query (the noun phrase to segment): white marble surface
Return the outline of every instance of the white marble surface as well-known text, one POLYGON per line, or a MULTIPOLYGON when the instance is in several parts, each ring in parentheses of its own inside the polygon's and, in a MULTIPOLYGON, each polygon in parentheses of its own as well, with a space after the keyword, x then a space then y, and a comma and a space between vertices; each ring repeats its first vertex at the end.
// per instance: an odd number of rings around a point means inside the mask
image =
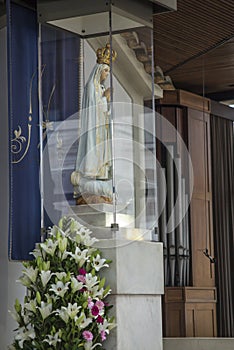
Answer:
POLYGON ((115 305, 113 312, 115 313, 117 325, 116 329, 112 331, 110 335, 104 344, 104 348, 108 350, 162 350, 162 333, 161 310, 161 296, 136 296, 118 295, 109 297, 109 302, 115 305))
POLYGON ((152 233, 150 230, 137 228, 125 227, 121 227, 118 231, 114 231, 109 227, 89 227, 92 231, 92 236, 96 237, 97 239, 101 240, 100 246, 103 248, 117 247, 129 244, 132 241, 150 241, 152 238, 152 233))
POLYGON ((107 283, 111 285, 112 294, 155 295, 159 295, 164 293, 163 266, 163 250, 162 243, 157 242, 141 241, 100 240, 97 244, 101 249, 104 257, 112 260, 110 268, 101 270, 101 273, 106 277, 107 283))

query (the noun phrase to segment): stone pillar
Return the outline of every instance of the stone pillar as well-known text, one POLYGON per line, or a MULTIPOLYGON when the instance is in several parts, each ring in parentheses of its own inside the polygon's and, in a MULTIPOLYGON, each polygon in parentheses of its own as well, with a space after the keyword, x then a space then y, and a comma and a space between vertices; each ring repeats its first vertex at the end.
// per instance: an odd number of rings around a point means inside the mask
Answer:
POLYGON ((110 350, 162 350, 162 325, 161 302, 161 296, 164 292, 163 271, 163 248, 162 243, 146 241, 135 241, 105 239, 98 241, 97 245, 102 251, 105 258, 113 260, 109 269, 103 269, 102 273, 106 278, 106 283, 111 285, 112 292, 108 300, 110 304, 114 305, 112 312, 115 316, 117 325, 115 329, 111 331, 110 335, 104 344, 105 349, 110 350))

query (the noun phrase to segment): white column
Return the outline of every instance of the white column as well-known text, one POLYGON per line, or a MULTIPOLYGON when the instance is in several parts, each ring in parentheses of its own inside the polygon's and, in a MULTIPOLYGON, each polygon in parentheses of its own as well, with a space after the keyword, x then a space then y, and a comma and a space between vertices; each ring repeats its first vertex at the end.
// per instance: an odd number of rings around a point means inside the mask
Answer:
POLYGON ((104 345, 107 350, 162 350, 162 325, 161 302, 161 296, 164 292, 163 271, 163 247, 162 243, 158 243, 146 241, 137 241, 101 240, 97 244, 102 250, 105 257, 112 260, 110 268, 102 270, 102 275, 106 277, 106 283, 111 285, 112 293, 108 298, 109 303, 113 305, 112 313, 116 318, 117 327, 111 333, 104 345))

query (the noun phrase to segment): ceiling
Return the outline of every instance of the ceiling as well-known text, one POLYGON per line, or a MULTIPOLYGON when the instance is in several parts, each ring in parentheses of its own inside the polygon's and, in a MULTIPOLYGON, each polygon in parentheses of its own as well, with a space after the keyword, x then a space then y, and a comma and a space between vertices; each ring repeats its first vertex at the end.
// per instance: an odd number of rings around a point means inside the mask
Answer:
POLYGON ((156 65, 161 67, 165 75, 170 75, 174 83, 175 87, 191 91, 196 93, 203 94, 216 100, 229 100, 234 99, 234 0, 178 0, 178 11, 167 13, 154 16, 154 36, 156 65))
MULTIPOLYGON (((177 0, 177 11, 163 13, 154 16, 154 41, 156 65, 160 66, 165 75, 169 75, 172 79, 175 87, 208 96, 217 101, 234 100, 234 0, 177 0)), ((19 3, 35 6, 37 0, 13 0, 19 3)), ((5 10, 5 0, 0 0, 0 16, 5 10)))

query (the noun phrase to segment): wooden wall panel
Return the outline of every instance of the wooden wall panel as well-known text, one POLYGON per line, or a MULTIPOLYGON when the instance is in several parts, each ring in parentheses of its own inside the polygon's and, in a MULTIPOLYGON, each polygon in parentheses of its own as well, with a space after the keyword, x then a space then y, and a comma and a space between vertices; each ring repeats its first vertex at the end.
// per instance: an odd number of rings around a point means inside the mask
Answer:
POLYGON ((216 321, 216 288, 212 287, 166 287, 164 299, 164 337, 213 337, 217 336, 216 321))
POLYGON ((205 308, 203 305, 196 309, 196 332, 195 336, 198 337, 215 337, 216 335, 215 327, 214 325, 216 321, 215 318, 214 314, 215 310, 212 307, 212 305, 207 305, 206 303, 205 308), (204 325, 205 323, 206 327, 204 329, 204 325))
POLYGON ((185 333, 185 327, 184 316, 185 318, 184 311, 184 305, 180 304, 173 303, 167 307, 167 312, 168 318, 166 318, 166 334, 170 334, 171 336, 180 337, 184 337, 185 333), (171 315, 172 317, 168 316, 171 315))
POLYGON ((186 324, 186 332, 185 336, 188 337, 195 337, 195 320, 194 309, 188 310, 190 309, 187 309, 186 314, 185 320, 186 324))
POLYGON ((210 140, 210 123, 209 114, 192 109, 188 109, 188 147, 193 165, 194 179, 194 185, 192 199, 190 206, 191 226, 191 233, 192 269, 192 284, 195 286, 215 286, 214 266, 210 262, 210 261, 203 253, 207 248, 210 255, 214 257, 213 240, 212 209, 211 178, 210 140))
POLYGON ((190 213, 191 217, 191 229, 192 233, 191 238, 192 262, 192 274, 193 286, 202 286, 206 287, 215 285, 214 272, 214 264, 211 264, 209 259, 204 255, 204 251, 207 247, 209 252, 212 256, 214 254, 213 249, 212 221, 210 207, 211 203, 210 199, 205 201, 203 198, 196 198, 194 195, 190 204, 191 208, 190 213))
MULTIPOLYGON (((157 109, 175 128, 181 135, 189 151, 193 165, 194 186, 190 206, 190 240, 191 248, 190 252, 191 264, 191 286, 183 287, 166 287, 164 301, 164 336, 169 337, 212 337, 216 336, 216 293, 214 273, 214 264, 211 264, 209 259, 203 254, 207 248, 210 255, 214 257, 212 214, 211 167, 210 142, 210 100, 181 90, 164 92, 164 98, 158 102, 157 109)), ((178 142, 178 133, 174 132, 170 133, 161 127, 161 136, 165 142, 177 142, 177 148, 180 152, 181 148, 178 142)), ((182 164, 182 168, 185 176, 186 164, 182 164)), ((163 152, 160 160, 163 160, 163 152)))

